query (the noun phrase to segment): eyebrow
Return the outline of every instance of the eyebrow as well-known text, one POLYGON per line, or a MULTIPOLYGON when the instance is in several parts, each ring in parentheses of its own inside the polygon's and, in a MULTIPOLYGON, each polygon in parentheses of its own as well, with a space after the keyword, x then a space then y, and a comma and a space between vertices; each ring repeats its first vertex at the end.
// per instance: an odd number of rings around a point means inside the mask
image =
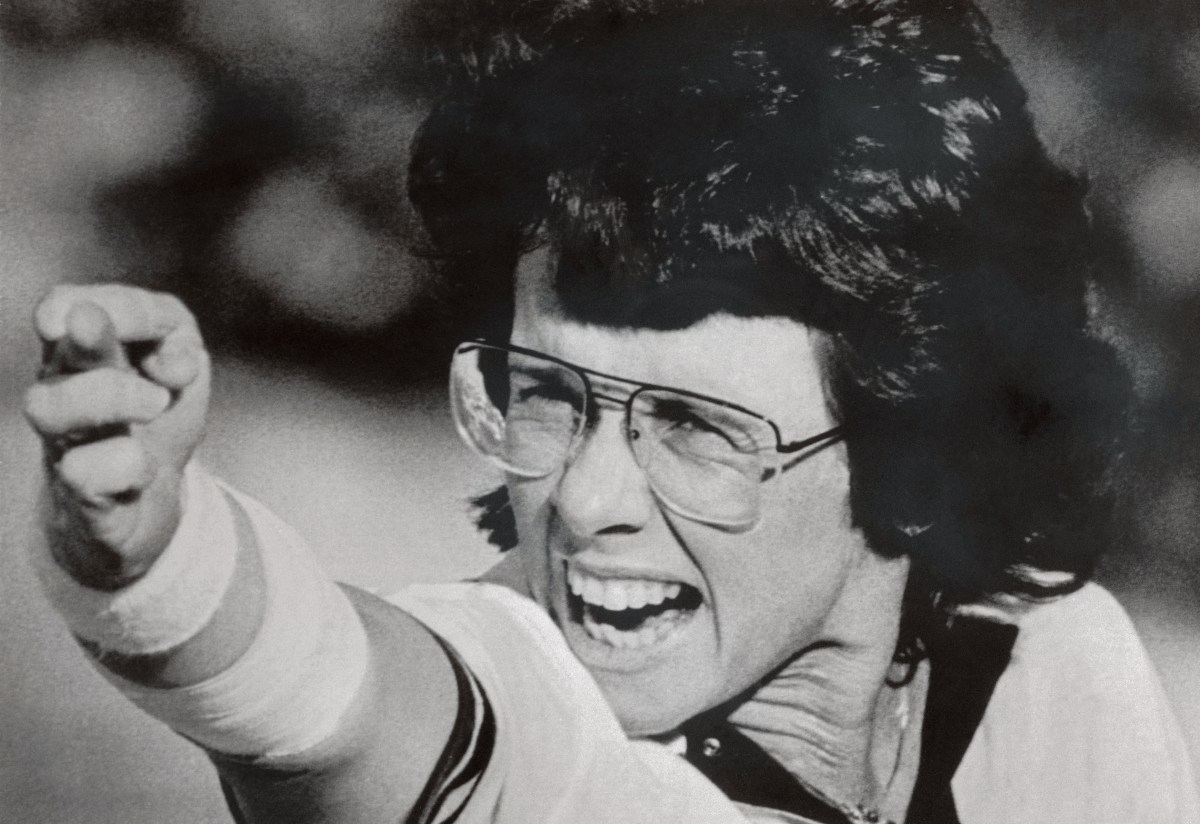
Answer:
POLYGON ((587 370, 587 375, 593 394, 599 394, 603 393, 610 394, 614 392, 628 396, 647 384, 629 379, 616 378, 587 370))
POLYGON ((556 379, 556 382, 562 383, 562 380, 557 380, 561 375, 561 369, 557 369, 552 366, 536 363, 513 364, 510 360, 509 365, 509 372, 543 380, 556 379))

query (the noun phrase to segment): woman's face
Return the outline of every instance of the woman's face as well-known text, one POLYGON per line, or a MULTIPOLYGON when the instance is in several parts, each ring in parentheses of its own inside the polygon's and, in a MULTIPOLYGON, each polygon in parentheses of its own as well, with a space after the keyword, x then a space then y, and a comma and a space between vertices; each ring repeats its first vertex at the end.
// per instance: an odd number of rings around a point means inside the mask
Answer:
MULTIPOLYGON (((605 409, 568 465, 544 478, 507 480, 519 535, 518 553, 533 595, 557 622, 572 650, 594 676, 629 733, 645 735, 669 731, 683 721, 742 692, 786 660, 825 637, 837 602, 869 551, 849 522, 848 471, 841 443, 824 448, 763 485, 760 520, 751 530, 736 532, 677 516, 658 502, 626 442, 619 410, 605 409), (645 620, 633 626, 619 614, 645 601, 645 620)), ((521 267, 512 342, 594 370, 644 382, 683 388, 736 403, 776 421, 786 443, 824 431, 835 425, 825 398, 816 353, 817 336, 801 324, 781 319, 742 319, 718 314, 681 331, 618 330, 565 319, 545 282, 544 267, 528 262, 521 267)))

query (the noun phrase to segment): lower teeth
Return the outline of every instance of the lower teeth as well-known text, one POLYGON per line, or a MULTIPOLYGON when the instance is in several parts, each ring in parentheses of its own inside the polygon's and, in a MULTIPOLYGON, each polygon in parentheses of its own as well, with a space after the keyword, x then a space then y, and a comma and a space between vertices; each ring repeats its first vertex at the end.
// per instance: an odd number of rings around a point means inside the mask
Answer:
POLYGON ((639 648, 658 643, 688 617, 678 609, 670 610, 645 621, 641 627, 633 630, 620 630, 610 624, 597 622, 585 608, 582 622, 584 629, 591 638, 619 648, 639 648))

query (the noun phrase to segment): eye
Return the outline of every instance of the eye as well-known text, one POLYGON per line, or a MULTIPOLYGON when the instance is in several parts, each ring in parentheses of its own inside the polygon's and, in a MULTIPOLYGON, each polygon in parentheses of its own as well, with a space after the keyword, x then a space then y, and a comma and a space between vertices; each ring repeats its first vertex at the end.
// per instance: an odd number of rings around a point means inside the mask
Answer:
POLYGON ((709 447, 720 446, 727 448, 738 448, 738 444, 727 429, 690 404, 680 399, 660 400, 656 403, 653 415, 660 425, 658 428, 661 436, 666 437, 676 436, 687 438, 690 445, 698 446, 710 440, 709 447))
POLYGON ((685 429, 723 434, 718 427, 702 417, 685 403, 679 401, 661 402, 655 410, 655 416, 667 423, 671 429, 685 429))
POLYGON ((548 423, 562 423, 574 420, 582 404, 582 392, 560 380, 548 379, 544 376, 515 373, 510 378, 510 400, 506 416, 511 422, 515 419, 536 419, 548 423))
POLYGON ((544 401, 573 404, 577 401, 578 393, 571 389, 560 384, 537 382, 526 386, 519 386, 514 382, 514 402, 519 403, 544 401))

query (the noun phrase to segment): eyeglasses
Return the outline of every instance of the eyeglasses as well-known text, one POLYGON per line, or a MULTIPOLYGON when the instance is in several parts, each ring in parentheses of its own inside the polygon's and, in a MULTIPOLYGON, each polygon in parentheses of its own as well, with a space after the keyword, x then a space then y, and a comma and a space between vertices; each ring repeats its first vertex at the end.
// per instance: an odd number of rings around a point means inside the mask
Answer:
POLYGON ((760 517, 760 484, 816 452, 811 448, 841 438, 841 426, 785 445, 778 426, 767 418, 735 404, 682 389, 639 382, 590 370, 530 349, 475 340, 459 344, 452 359, 450 386, 451 406, 457 429, 469 447, 508 473, 525 478, 544 478, 570 464, 603 407, 623 410, 625 438, 652 491, 666 508, 689 519, 734 529, 753 527, 760 517))

